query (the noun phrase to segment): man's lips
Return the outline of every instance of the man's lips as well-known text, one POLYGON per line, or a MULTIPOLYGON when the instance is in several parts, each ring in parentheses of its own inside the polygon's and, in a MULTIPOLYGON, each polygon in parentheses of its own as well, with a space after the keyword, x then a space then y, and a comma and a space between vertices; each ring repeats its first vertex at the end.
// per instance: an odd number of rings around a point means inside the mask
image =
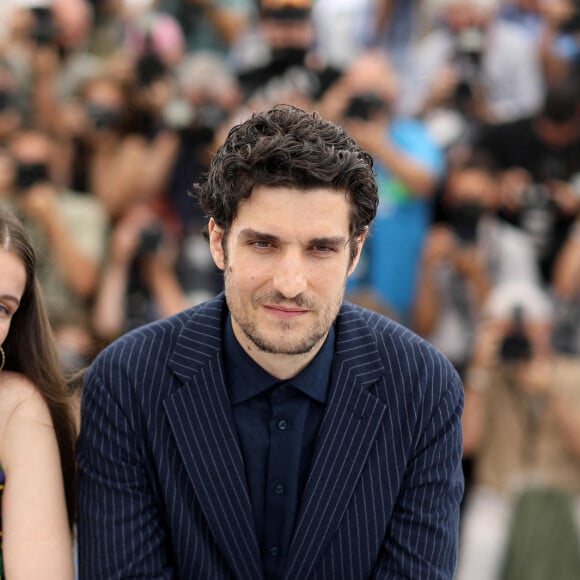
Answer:
POLYGON ((286 318, 291 318, 300 316, 305 314, 309 312, 309 310, 303 308, 277 305, 264 305, 264 308, 269 312, 275 315, 286 318))

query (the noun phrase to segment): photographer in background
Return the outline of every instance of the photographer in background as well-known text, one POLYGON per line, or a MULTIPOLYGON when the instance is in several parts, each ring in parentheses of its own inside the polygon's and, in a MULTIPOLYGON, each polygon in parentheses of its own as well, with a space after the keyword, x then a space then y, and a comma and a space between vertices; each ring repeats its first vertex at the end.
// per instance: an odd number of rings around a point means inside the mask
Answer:
POLYGON ((431 227, 424 246, 417 290, 413 311, 413 329, 447 355, 462 377, 471 357, 476 326, 490 290, 498 284, 512 280, 539 283, 539 275, 533 245, 526 234, 497 218, 495 214, 499 203, 499 187, 495 173, 483 162, 475 159, 450 169, 442 189, 442 219, 431 227))
POLYGON ((580 0, 503 0, 500 12, 501 18, 522 26, 532 41, 540 56, 544 78, 548 86, 559 83, 580 71, 580 18, 580 0))
POLYGON ((506 580, 514 578, 579 578, 580 558, 577 532, 580 508, 580 360, 555 354, 551 347, 553 308, 550 298, 536 286, 524 283, 509 283, 497 287, 490 293, 478 331, 473 359, 465 380, 466 402, 463 418, 464 454, 474 460, 473 482, 464 513, 457 580, 506 580))
POLYGON ((528 233, 533 239, 539 264, 544 282, 550 285, 555 261, 580 208, 580 92, 576 83, 567 82, 550 88, 547 94, 541 111, 532 117, 487 128, 476 144, 477 149, 486 153, 501 171, 502 189, 501 217, 528 233))
POLYGON ((96 335, 105 345, 125 332, 156 319, 170 315, 189 307, 188 303, 175 274, 174 265, 177 255, 177 248, 167 223, 153 208, 145 204, 134 204, 115 224, 109 239, 108 253, 101 274, 92 315, 92 322, 96 335))
POLYGON ((254 24, 233 45, 230 57, 244 93, 244 100, 257 108, 282 102, 295 104, 304 108, 312 108, 313 102, 321 97, 340 75, 342 71, 331 63, 326 62, 317 49, 316 31, 312 17, 313 0, 258 0, 258 13, 254 24))
POLYGON ((61 355, 67 369, 83 366, 83 361, 89 358, 92 340, 88 319, 88 310, 96 288, 108 224, 108 219, 99 202, 89 194, 67 190, 59 185, 53 177, 56 158, 59 153, 56 143, 50 135, 38 129, 22 128, 10 138, 7 149, 13 162, 12 180, 6 191, 6 200, 22 217, 39 258, 38 275, 45 299, 49 318, 54 328, 61 355))
POLYGON ((61 137, 67 145, 69 174, 68 180, 81 190, 90 191, 101 203, 111 218, 117 219, 136 202, 148 202, 163 197, 179 146, 179 139, 175 131, 162 124, 160 110, 169 99, 171 92, 166 69, 162 68, 159 77, 156 71, 146 70, 148 82, 142 85, 137 99, 144 106, 136 106, 129 96, 127 87, 114 76, 104 74, 93 77, 81 85, 76 99, 63 104, 63 124, 60 130, 61 137))
POLYGON ((353 301, 360 292, 374 293, 394 318, 407 322, 414 295, 422 245, 431 220, 432 201, 437 183, 444 170, 444 161, 442 152, 433 141, 422 122, 418 120, 401 118, 395 113, 398 100, 399 79, 385 52, 380 49, 371 49, 358 57, 339 80, 327 91, 320 104, 323 115, 343 125, 362 147, 373 156, 379 189, 379 205, 372 236, 367 240, 361 261, 349 281, 348 290, 353 301))
POLYGON ((92 25, 92 10, 89 0, 30 0, 15 3, 9 14, 9 31, 7 41, 2 49, 3 57, 15 71, 25 93, 23 100, 28 116, 27 121, 45 129, 57 131, 59 127, 59 104, 61 100, 70 96, 80 81, 97 72, 104 63, 88 49, 92 25))
POLYGON ((544 89, 538 53, 523 28, 499 18, 497 12, 499 0, 428 0, 438 25, 417 44, 406 78, 402 103, 406 114, 423 117, 440 144, 446 148, 471 140, 481 124, 503 122, 528 116, 536 112, 540 105, 544 89))

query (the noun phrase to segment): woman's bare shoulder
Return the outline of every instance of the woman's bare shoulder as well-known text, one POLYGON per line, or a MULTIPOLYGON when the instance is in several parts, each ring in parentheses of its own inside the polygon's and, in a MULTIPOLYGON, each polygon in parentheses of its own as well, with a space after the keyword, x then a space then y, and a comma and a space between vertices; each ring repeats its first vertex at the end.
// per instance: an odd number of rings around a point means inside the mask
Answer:
POLYGON ((9 420, 15 417, 50 421, 50 414, 44 400, 35 385, 26 377, 19 373, 8 371, 0 372, 0 433, 3 432, 9 420))

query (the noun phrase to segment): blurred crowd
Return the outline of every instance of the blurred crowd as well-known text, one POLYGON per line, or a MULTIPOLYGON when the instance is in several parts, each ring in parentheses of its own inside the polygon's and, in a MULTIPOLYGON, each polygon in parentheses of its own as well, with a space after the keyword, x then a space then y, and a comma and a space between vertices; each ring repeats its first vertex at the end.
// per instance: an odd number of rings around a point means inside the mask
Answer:
POLYGON ((373 157, 382 201, 362 260, 347 286, 348 298, 402 322, 439 348, 454 364, 466 384, 465 463, 467 486, 458 578, 579 578, 580 565, 577 533, 580 509, 580 2, 576 0, 2 0, 0 7, 0 201, 16 209, 32 235, 41 258, 40 278, 63 363, 69 372, 84 368, 107 343, 130 329, 201 302, 221 291, 222 280, 210 257, 204 234, 205 221, 191 192, 229 128, 255 111, 282 102, 315 111, 344 126, 373 157), (562 575, 533 575, 524 569, 532 560, 538 572, 552 550, 562 575), (528 513, 535 513, 534 522, 555 519, 551 533, 529 539, 528 513))

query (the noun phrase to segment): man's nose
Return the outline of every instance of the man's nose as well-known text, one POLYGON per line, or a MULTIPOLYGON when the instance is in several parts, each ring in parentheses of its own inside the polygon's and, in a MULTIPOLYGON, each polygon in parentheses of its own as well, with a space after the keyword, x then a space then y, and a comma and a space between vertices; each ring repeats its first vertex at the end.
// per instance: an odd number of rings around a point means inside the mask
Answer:
POLYGON ((305 260, 300 251, 293 249, 289 249, 282 253, 273 273, 273 288, 287 298, 293 298, 306 291, 307 287, 306 265, 305 260))

